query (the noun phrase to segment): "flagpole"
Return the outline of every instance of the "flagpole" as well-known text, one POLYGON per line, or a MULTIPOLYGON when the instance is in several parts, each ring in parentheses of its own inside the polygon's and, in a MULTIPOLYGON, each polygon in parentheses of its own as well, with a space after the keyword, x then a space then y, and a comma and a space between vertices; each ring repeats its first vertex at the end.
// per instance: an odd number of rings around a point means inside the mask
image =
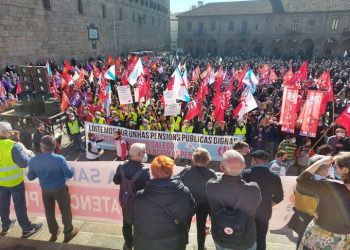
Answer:
POLYGON ((331 128, 334 128, 335 123, 333 122, 330 126, 323 134, 317 141, 310 150, 313 150, 317 144, 321 141, 321 138, 322 140, 327 133, 328 133, 331 128))

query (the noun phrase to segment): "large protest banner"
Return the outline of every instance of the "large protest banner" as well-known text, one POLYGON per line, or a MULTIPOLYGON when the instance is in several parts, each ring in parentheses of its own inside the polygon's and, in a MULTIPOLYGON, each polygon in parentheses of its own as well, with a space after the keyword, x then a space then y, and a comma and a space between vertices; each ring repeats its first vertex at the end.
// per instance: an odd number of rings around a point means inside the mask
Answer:
POLYGON ((85 122, 85 131, 86 135, 90 132, 94 133, 98 140, 103 140, 98 146, 103 149, 110 150, 114 150, 114 139, 113 134, 119 130, 123 138, 128 144, 129 146, 136 142, 144 143, 146 144, 147 154, 152 155, 164 155, 175 158, 191 159, 193 150, 199 147, 205 147, 209 152, 213 161, 220 161, 222 155, 227 149, 231 148, 233 143, 242 139, 242 137, 236 136, 210 136, 199 134, 166 132, 156 131, 147 131, 133 130, 115 126, 112 126, 85 122))
POLYGON ((297 109, 298 89, 286 86, 284 88, 282 101, 282 105, 280 118, 281 130, 290 133, 294 133, 295 124, 298 110, 295 109, 297 109))
MULTIPOLYGON (((73 178, 67 181, 67 185, 71 196, 71 206, 74 219, 81 219, 114 223, 118 223, 122 222, 122 211, 119 205, 119 187, 113 183, 113 177, 117 168, 122 162, 108 161, 103 162, 68 162, 69 166, 73 168, 74 174, 73 178)), ((270 223, 270 229, 275 230, 283 228, 287 223, 293 213, 294 194, 293 193, 296 183, 295 181, 296 177, 281 177, 284 191, 284 200, 279 204, 273 207, 273 214, 270 223)), ((27 206, 29 215, 45 216, 40 186, 38 180, 31 182, 25 179, 27 206)), ((184 168, 180 167, 175 167, 174 172, 174 176, 184 168)), ((150 164, 145 164, 148 168, 150 164)))
POLYGON ((320 114, 320 110, 323 97, 323 91, 309 90, 307 94, 307 99, 305 103, 305 105, 304 116, 302 125, 300 135, 310 137, 316 137, 316 135, 318 127, 318 122, 320 114))

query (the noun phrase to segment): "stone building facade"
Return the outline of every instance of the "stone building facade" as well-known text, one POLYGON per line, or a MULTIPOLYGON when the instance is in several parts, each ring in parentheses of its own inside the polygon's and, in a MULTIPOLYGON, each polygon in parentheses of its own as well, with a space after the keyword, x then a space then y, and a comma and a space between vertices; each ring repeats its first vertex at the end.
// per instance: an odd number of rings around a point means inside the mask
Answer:
POLYGON ((169 49, 170 43, 170 0, 38 0, 1 0, 0 5, 0 68, 7 64, 19 64, 27 62, 35 62, 49 58, 60 60, 73 57, 77 59, 83 59, 99 55, 115 55, 140 50, 160 50, 169 49), (94 41, 88 39, 88 27, 92 24, 98 31, 98 40, 94 41))
POLYGON ((345 50, 350 51, 350 0, 334 0, 330 1, 318 0, 259 0, 257 1, 247 1, 212 3, 206 4, 193 10, 178 15, 179 21, 179 33, 178 46, 183 48, 185 52, 197 55, 205 55, 209 53, 213 55, 226 55, 241 49, 253 54, 264 55, 288 55, 301 54, 308 57, 324 55, 329 56, 342 56, 345 50))

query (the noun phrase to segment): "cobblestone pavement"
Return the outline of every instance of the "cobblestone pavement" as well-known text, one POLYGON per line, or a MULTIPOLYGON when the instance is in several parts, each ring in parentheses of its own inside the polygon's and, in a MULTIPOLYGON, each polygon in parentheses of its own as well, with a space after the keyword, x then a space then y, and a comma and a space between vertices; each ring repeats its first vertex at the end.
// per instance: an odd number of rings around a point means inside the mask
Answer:
MULTIPOLYGON (((36 249, 40 250, 49 249, 68 249, 77 250, 84 249, 89 250, 89 247, 95 247, 98 249, 122 249, 123 243, 124 243, 122 235, 121 225, 119 224, 106 223, 78 220, 73 221, 74 226, 80 230, 77 236, 68 244, 63 244, 63 233, 60 234, 57 241, 58 244, 53 244, 48 242, 50 235, 47 226, 46 221, 44 217, 31 217, 32 222, 36 223, 40 222, 44 224, 40 232, 29 238, 32 241, 19 239, 21 235, 21 230, 17 222, 13 228, 6 237, 0 237, 0 249, 3 250, 11 249, 20 250, 32 250, 36 249)), ((289 237, 293 235, 273 234, 269 232, 267 238, 267 250, 290 250, 295 249, 295 243, 289 237)), ((190 232, 190 242, 185 250, 193 250, 197 249, 196 244, 196 233, 195 224, 192 224, 190 232)), ((207 250, 214 250, 215 246, 210 234, 206 241, 206 246, 207 250)), ((63 228, 62 224, 59 222, 60 227, 63 228)), ((285 233, 282 230, 281 233, 285 233)))

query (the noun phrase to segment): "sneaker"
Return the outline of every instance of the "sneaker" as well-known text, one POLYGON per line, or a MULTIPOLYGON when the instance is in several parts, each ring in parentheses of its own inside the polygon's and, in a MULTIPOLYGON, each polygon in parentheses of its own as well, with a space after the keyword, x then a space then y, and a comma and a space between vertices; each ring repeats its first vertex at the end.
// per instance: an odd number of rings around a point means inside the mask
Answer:
POLYGON ((125 244, 127 243, 124 243, 123 248, 123 250, 132 250, 132 247, 129 247, 125 244))
POLYGON ((51 236, 49 240, 51 242, 55 242, 57 240, 59 233, 60 235, 61 230, 59 227, 57 231, 58 232, 51 234, 51 236))
POLYGON ((73 229, 70 233, 66 234, 65 234, 63 243, 67 243, 71 240, 78 234, 79 230, 77 228, 73 228, 73 229))
POLYGON ((16 223, 16 219, 12 219, 14 220, 11 220, 11 224, 10 225, 7 229, 3 229, 0 233, 0 236, 4 236, 8 234, 15 224, 16 223))
POLYGON ((27 238, 33 235, 39 231, 41 229, 43 225, 42 223, 33 224, 35 223, 32 224, 32 229, 28 231, 23 231, 22 236, 22 238, 27 238))

